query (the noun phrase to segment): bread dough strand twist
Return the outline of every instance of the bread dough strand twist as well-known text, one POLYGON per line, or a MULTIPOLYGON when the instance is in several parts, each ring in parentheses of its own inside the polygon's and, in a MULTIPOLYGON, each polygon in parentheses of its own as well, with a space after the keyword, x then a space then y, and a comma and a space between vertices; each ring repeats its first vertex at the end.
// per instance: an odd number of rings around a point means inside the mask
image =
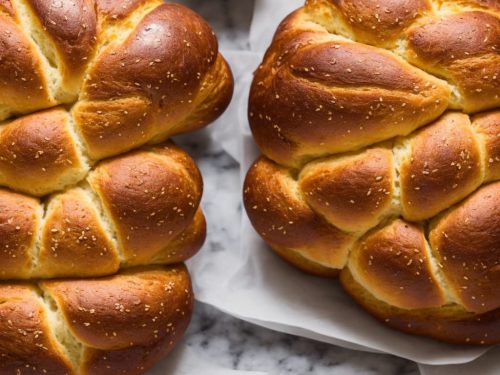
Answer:
POLYGON ((303 270, 322 276, 339 276, 345 289, 365 308, 388 325, 410 333, 426 335, 453 343, 493 344, 500 342, 500 293, 496 286, 500 281, 500 181, 500 98, 500 10, 496 1, 432 1, 310 0, 282 22, 254 78, 249 100, 249 120, 254 137, 263 154, 249 170, 244 187, 244 197, 247 213, 255 229, 279 255, 303 270))
POLYGON ((192 313, 193 297, 189 275, 182 262, 198 252, 205 238, 206 226, 201 208, 202 180, 194 161, 167 138, 200 128, 215 120, 226 108, 231 98, 233 83, 228 65, 219 53, 216 37, 207 23, 194 12, 180 5, 167 4, 160 0, 77 0, 69 1, 35 0, 0 0, 0 169, 0 281, 0 342, 0 374, 138 375, 144 373, 169 353, 184 333, 192 313))

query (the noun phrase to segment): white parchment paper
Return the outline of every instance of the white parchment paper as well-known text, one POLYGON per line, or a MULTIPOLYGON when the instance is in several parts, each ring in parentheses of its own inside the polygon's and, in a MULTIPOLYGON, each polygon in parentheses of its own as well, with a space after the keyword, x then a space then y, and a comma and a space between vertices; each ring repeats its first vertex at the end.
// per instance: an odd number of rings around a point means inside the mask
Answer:
POLYGON ((419 368, 422 375, 498 375, 500 372, 500 347, 498 347, 492 349, 485 354, 474 361, 464 364, 441 366, 432 366, 419 364, 419 368))
MULTIPOLYGON (((464 373, 492 374, 500 372, 497 350, 472 363, 490 349, 443 344, 433 340, 403 334, 381 325, 354 303, 341 289, 337 282, 308 276, 287 265, 271 252, 253 229, 243 211, 242 218, 240 243, 215 253, 205 254, 201 253, 191 262, 197 299, 241 319, 275 330, 305 337, 353 349, 389 353, 418 362, 423 375, 442 375, 461 374, 457 369, 465 368, 464 373), (442 365, 454 365, 468 363, 467 367, 442 365)), ((235 95, 231 106, 214 127, 213 137, 241 164, 241 178, 259 153, 249 133, 246 115, 249 85, 254 71, 270 41, 278 23, 292 10, 303 4, 303 0, 257 0, 250 36, 252 52, 224 52, 232 67, 236 81, 235 95)))

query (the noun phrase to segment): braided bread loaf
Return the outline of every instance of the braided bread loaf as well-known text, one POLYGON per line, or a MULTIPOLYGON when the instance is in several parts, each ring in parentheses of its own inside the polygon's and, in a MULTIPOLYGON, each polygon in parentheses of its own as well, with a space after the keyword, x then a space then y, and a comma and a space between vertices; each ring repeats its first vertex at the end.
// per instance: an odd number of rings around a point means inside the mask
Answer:
POLYGON ((232 75, 219 52, 215 35, 205 21, 187 8, 157 0, 78 0, 74 1, 0 0, 0 121, 0 223, 0 296, 0 374, 141 374, 166 355, 182 336, 191 315, 192 295, 188 272, 181 263, 199 251, 205 237, 205 219, 199 206, 202 193, 202 180, 194 161, 184 152, 166 139, 173 135, 197 129, 213 121, 228 105, 232 92, 232 75), (62 277, 79 278, 59 281, 45 279, 62 277))
POLYGON ((245 206, 252 224, 273 250, 289 262, 305 271, 324 276, 337 276, 348 293, 377 318, 394 328, 454 343, 491 344, 500 342, 500 245, 500 181, 500 137, 500 71, 500 8, 496 1, 432 1, 310 0, 282 22, 255 76, 250 95, 249 118, 254 137, 263 154, 249 170, 244 187, 245 206))
POLYGON ((120 157, 102 162, 77 186, 53 195, 42 204, 40 200, 6 190, 0 190, 0 248, 0 279, 21 279, 63 277, 86 277, 114 274, 121 268, 133 266, 182 262, 192 256, 201 246, 205 237, 205 223, 203 213, 199 207, 202 191, 201 175, 190 157, 170 142, 162 145, 132 152, 120 157))
POLYGON ((151 267, 100 279, 87 279, 54 281, 44 281, 37 284, 0 284, 0 374, 142 374, 167 354, 182 336, 190 319, 193 300, 189 274, 183 265, 166 267, 151 267))

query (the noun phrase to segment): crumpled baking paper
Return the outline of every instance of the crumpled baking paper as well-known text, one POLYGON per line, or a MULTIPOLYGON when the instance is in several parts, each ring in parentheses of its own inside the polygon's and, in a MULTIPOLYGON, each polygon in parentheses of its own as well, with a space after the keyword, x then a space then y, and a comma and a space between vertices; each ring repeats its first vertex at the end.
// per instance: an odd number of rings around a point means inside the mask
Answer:
POLYGON ((422 375, 496 375, 500 374, 500 347, 496 346, 490 350, 485 354, 474 361, 468 362, 470 363, 443 366, 434 366, 418 364, 421 374, 422 375))
MULTIPOLYGON (((492 348, 449 345, 425 338, 407 335, 385 327, 360 308, 342 290, 337 281, 323 279, 306 275, 288 265, 271 252, 252 228, 244 211, 241 220, 241 234, 239 243, 227 244, 225 248, 217 252, 206 253, 202 252, 190 262, 197 299, 236 317, 271 329, 353 349, 391 354, 418 362, 423 375, 446 375, 466 373, 499 374, 498 348, 481 357, 492 348)), ((257 0, 250 34, 251 52, 241 52, 224 51, 224 54, 231 64, 236 80, 235 95, 228 111, 217 121, 212 134, 214 140, 221 143, 227 152, 240 162, 242 178, 259 153, 249 131, 246 114, 249 87, 252 77, 251 73, 256 69, 278 23, 292 10, 303 4, 303 0, 257 0)), ((239 214, 235 209, 235 221, 239 214)))

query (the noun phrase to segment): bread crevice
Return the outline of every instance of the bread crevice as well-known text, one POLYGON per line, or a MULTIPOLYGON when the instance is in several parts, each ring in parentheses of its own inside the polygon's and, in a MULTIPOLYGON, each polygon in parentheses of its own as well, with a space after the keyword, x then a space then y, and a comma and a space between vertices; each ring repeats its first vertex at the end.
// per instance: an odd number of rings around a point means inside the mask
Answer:
POLYGON ((430 261, 431 268, 432 274, 440 287, 448 304, 455 304, 459 305, 463 307, 459 302, 459 300, 456 295, 449 286, 447 279, 442 269, 443 267, 438 258, 436 253, 438 249, 434 249, 430 244, 430 221, 428 220, 423 223, 424 228, 425 248, 427 256, 430 261))
POLYGON ((44 201, 40 201, 40 205, 38 207, 38 211, 39 219, 37 223, 36 233, 34 237, 34 244, 33 248, 31 252, 31 273, 36 276, 38 274, 39 260, 42 244, 42 235, 44 227, 46 213, 47 213, 46 207, 46 203, 44 201))
POLYGON ((51 210, 52 203, 54 199, 59 193, 54 193, 43 197, 40 201, 40 208, 42 212, 41 218, 39 222, 39 227, 37 231, 36 240, 36 246, 34 254, 34 259, 31 278, 38 278, 43 277, 43 271, 41 268, 41 263, 40 258, 44 244, 43 242, 44 238, 44 231, 48 230, 46 223, 47 223, 47 215, 51 210))
POLYGON ((126 259, 124 250, 120 240, 119 241, 117 229, 115 225, 111 219, 111 215, 102 202, 100 195, 95 191, 90 183, 86 179, 79 184, 79 186, 86 195, 87 195, 98 215, 100 222, 103 226, 108 234, 108 238, 112 241, 117 252, 120 262, 121 267, 126 263, 126 259))
MULTIPOLYGON (((87 83, 91 77, 90 73, 94 68, 108 48, 122 45, 130 36, 134 32, 136 28, 145 17, 156 8, 163 3, 162 1, 155 0, 144 3, 144 5, 136 9, 127 17, 123 19, 111 21, 101 15, 97 18, 99 27, 102 32, 99 36, 93 58, 87 65, 84 73, 82 82, 76 101, 79 102, 86 98, 86 94, 81 87, 87 83)), ((99 14, 98 9, 95 14, 99 14)), ((97 1, 95 5, 97 8, 97 1)))
MULTIPOLYGON (((486 137, 482 134, 478 132, 471 122, 470 126, 472 130, 473 136, 478 147, 480 158, 480 166, 479 166, 481 173, 481 184, 476 189, 476 190, 486 183, 491 182, 497 180, 494 178, 490 178, 487 171, 489 162, 487 159, 486 141, 486 137)), ((473 193, 469 194, 470 195, 473 193)))
POLYGON ((61 78, 62 74, 60 67, 60 62, 57 57, 56 48, 45 31, 38 17, 34 14, 26 0, 10 0, 15 8, 19 19, 26 36, 30 39, 41 59, 50 94, 56 105, 60 102, 69 102, 75 99, 67 96, 63 91, 63 87, 61 78))
POLYGON ((83 138, 79 132, 73 117, 71 111, 68 111, 68 125, 69 123, 68 129, 72 136, 72 140, 74 141, 79 158, 83 166, 86 171, 85 175, 78 181, 84 180, 88 174, 95 163, 89 156, 87 148, 84 143, 83 138))
POLYGON ((77 374, 80 373, 81 358, 82 358, 85 347, 71 332, 64 316, 58 304, 47 289, 38 283, 36 290, 40 301, 44 307, 45 312, 50 323, 47 325, 60 348, 71 364, 72 368, 77 374))
MULTIPOLYGON (((460 2, 458 7, 450 1, 430 1, 431 7, 431 12, 422 15, 414 19, 411 24, 400 30, 397 37, 392 45, 380 45, 357 40, 355 36, 349 28, 339 11, 332 5, 325 6, 320 4, 305 8, 305 14, 304 21, 312 22, 321 27, 328 33, 335 37, 339 36, 353 43, 363 43, 388 52, 402 58, 408 63, 422 71, 442 80, 446 82, 451 91, 451 95, 449 99, 449 109, 459 109, 469 112, 466 107, 465 99, 462 91, 451 73, 447 72, 442 68, 435 67, 430 64, 427 66, 411 58, 408 53, 408 37, 407 32, 413 28, 424 25, 430 21, 436 20, 445 16, 462 13, 468 11, 481 11, 497 17, 499 15, 486 6, 482 6, 477 3, 473 3, 460 2), (318 13, 317 8, 321 9, 324 14, 318 13)), ((315 3, 315 1, 307 1, 306 3, 315 3)))

